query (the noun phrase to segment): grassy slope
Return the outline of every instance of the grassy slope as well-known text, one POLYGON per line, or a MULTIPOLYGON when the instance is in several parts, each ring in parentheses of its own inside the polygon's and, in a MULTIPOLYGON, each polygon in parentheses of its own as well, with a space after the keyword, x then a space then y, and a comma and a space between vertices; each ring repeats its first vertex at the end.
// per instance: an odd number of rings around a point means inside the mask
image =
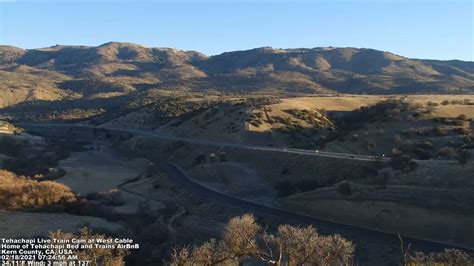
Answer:
POLYGON ((75 46, 57 46, 41 49, 25 50, 8 46, 0 46, 0 67, 2 79, 0 86, 3 107, 26 101, 39 100, 63 100, 71 97, 100 98, 112 99, 120 95, 132 95, 152 89, 161 89, 177 91, 215 91, 241 93, 287 93, 309 94, 326 92, 369 93, 413 93, 430 92, 441 93, 458 92, 460 88, 465 92, 472 92, 474 76, 472 69, 472 62, 424 60, 413 60, 389 53, 370 49, 341 48, 285 49, 258 48, 246 51, 231 52, 209 57, 197 52, 163 48, 149 48, 134 44, 112 42, 95 47, 75 46))

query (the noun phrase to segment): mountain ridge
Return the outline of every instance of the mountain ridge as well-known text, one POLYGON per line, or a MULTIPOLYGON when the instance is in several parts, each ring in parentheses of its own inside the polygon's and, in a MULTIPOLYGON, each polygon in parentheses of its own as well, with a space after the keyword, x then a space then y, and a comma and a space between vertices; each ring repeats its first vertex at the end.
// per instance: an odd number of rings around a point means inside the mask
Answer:
POLYGON ((42 100, 72 99, 98 97, 111 97, 145 92, 151 89, 200 92, 213 91, 242 94, 263 93, 298 94, 338 93, 373 94, 415 94, 428 93, 445 94, 474 92, 474 62, 457 60, 412 59, 388 52, 367 48, 346 48, 328 47, 277 49, 269 47, 263 47, 246 50, 226 52, 218 55, 208 56, 197 51, 187 51, 171 48, 149 48, 138 44, 122 42, 109 42, 98 46, 60 45, 37 49, 26 49, 5 45, 0 45, 0 68, 2 79, 0 83, 0 91, 3 104, 0 108, 23 102, 42 100), (54 97, 48 94, 48 90, 54 91, 54 97))
POLYGON ((50 46, 45 47, 31 48, 24 48, 12 45, 4 44, 0 44, 0 51, 3 48, 9 48, 27 51, 30 50, 49 50, 53 48, 61 47, 66 48, 89 48, 102 47, 110 45, 115 45, 119 44, 124 45, 137 46, 148 49, 169 49, 186 52, 197 52, 207 57, 212 57, 217 56, 228 53, 242 52, 261 49, 262 50, 270 49, 271 50, 293 51, 297 51, 318 50, 325 51, 337 49, 372 50, 389 53, 402 57, 406 59, 415 60, 427 61, 448 62, 454 62, 456 61, 461 62, 474 63, 474 61, 465 60, 459 59, 448 59, 426 58, 422 58, 410 57, 399 55, 389 51, 379 50, 374 48, 360 47, 346 46, 348 47, 328 46, 318 46, 310 48, 308 47, 279 48, 274 48, 270 46, 264 46, 247 49, 234 50, 230 51, 225 51, 218 54, 207 55, 207 54, 200 52, 196 50, 189 50, 169 47, 149 46, 144 45, 136 43, 123 41, 110 41, 105 43, 94 46, 95 45, 85 45, 63 44, 58 44, 50 46))

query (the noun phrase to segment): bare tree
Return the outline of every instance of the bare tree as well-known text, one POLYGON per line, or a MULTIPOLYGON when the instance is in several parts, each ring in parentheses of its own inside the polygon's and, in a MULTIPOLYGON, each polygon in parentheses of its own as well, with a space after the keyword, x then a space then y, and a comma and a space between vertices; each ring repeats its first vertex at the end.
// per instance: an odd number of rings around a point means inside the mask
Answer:
POLYGON ((250 213, 239 217, 232 218, 226 226, 223 233, 223 238, 220 242, 212 239, 199 246, 191 248, 187 246, 174 250, 171 256, 171 265, 209 265, 239 263, 245 260, 257 262, 259 261, 271 265, 351 265, 354 252, 354 244, 338 235, 330 236, 321 236, 313 226, 299 227, 281 224, 275 234, 270 234, 256 223, 255 217, 250 213))
POLYGON ((258 255, 260 252, 258 248, 257 241, 257 236, 262 230, 261 226, 256 223, 255 218, 252 214, 244 214, 244 215, 232 218, 225 227, 223 235, 223 241, 227 248, 229 253, 234 259, 238 260, 246 256, 258 255))
MULTIPOLYGON (((129 253, 126 249, 106 248, 101 248, 93 246, 93 248, 86 248, 75 250, 74 253, 76 255, 82 260, 90 260, 92 266, 96 266, 100 265, 107 266, 121 266, 125 265, 124 259, 129 253)), ((88 242, 91 240, 97 239, 112 240, 112 238, 102 234, 94 234, 89 228, 85 227, 80 230, 80 232, 78 236, 60 231, 50 232, 49 236, 51 239, 55 239, 70 240, 74 238, 79 238, 88 242)))

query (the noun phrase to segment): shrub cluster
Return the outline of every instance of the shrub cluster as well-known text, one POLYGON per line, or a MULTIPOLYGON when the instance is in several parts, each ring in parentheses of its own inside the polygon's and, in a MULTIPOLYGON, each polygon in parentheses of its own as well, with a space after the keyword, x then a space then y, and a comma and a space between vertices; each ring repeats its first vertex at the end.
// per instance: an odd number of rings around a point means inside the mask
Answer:
POLYGON ((42 208, 55 205, 61 205, 67 203, 74 202, 76 198, 73 192, 65 185, 51 181, 36 181, 23 176, 18 176, 13 173, 4 170, 0 170, 0 208, 7 209, 34 208, 42 208))
POLYGON ((452 101, 447 100, 443 100, 441 103, 441 105, 450 105, 448 104, 455 105, 474 105, 474 102, 470 102, 472 101, 469 99, 458 99, 456 100, 450 100, 452 101))
POLYGON ((246 122, 250 123, 251 125, 255 127, 259 127, 264 123, 263 118, 263 112, 257 112, 259 113, 254 113, 250 114, 248 118, 247 117, 246 122))
POLYGON ((225 227, 222 240, 212 239, 199 246, 191 247, 187 246, 174 249, 171 255, 170 265, 227 265, 234 263, 250 262, 277 265, 352 265, 354 250, 354 244, 339 235, 322 236, 312 226, 302 227, 296 227, 288 225, 280 225, 274 234, 267 233, 256 221, 254 216, 249 213, 239 217, 232 218, 225 227))
POLYGON ((315 110, 299 109, 289 109, 284 111, 299 119, 304 121, 309 124, 313 125, 313 127, 317 128, 330 127, 334 127, 334 125, 332 121, 327 118, 319 112, 315 110))
MULTIPOLYGON (((105 266, 116 266, 125 265, 124 258, 128 255, 128 251, 124 249, 108 248, 98 248, 94 246, 92 248, 88 248, 84 249, 74 250, 74 254, 77 255, 80 260, 89 261, 91 266, 96 266, 100 265, 105 266)), ((63 231, 50 232, 49 238, 53 239, 66 240, 77 239, 81 239, 86 241, 94 239, 102 239, 106 241, 111 239, 111 238, 101 234, 94 234, 91 230, 85 227, 80 230, 79 236, 75 236, 74 234, 62 232, 63 231)))
POLYGON ((446 249, 441 252, 425 254, 425 253, 418 251, 409 251, 404 252, 404 265, 410 266, 423 265, 460 265, 458 266, 467 265, 474 265, 474 258, 467 253, 463 251, 455 249, 446 249))
POLYGON ((436 117, 431 120, 434 122, 442 123, 448 125, 460 126, 464 126, 464 122, 468 120, 468 118, 464 115, 459 115, 459 116, 455 118, 443 117, 436 117))

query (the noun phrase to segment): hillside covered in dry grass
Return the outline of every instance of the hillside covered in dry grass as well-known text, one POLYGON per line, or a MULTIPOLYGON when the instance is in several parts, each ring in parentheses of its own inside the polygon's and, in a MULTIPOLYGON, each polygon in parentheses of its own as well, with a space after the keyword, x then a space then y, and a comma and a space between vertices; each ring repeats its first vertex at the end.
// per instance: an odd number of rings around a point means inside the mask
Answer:
POLYGON ((28 108, 38 109, 55 102, 50 108, 68 117, 88 117, 103 113, 109 108, 118 108, 126 104, 144 105, 144 101, 164 92, 235 94, 276 94, 353 93, 384 94, 417 93, 468 93, 474 91, 474 62, 425 60, 411 59, 390 53, 371 49, 340 48, 286 49, 260 48, 244 51, 229 52, 209 57, 198 52, 164 48, 148 48, 136 44, 111 42, 96 47, 80 46, 55 46, 47 48, 26 50, 9 46, 0 46, 0 109, 28 102, 28 108))

